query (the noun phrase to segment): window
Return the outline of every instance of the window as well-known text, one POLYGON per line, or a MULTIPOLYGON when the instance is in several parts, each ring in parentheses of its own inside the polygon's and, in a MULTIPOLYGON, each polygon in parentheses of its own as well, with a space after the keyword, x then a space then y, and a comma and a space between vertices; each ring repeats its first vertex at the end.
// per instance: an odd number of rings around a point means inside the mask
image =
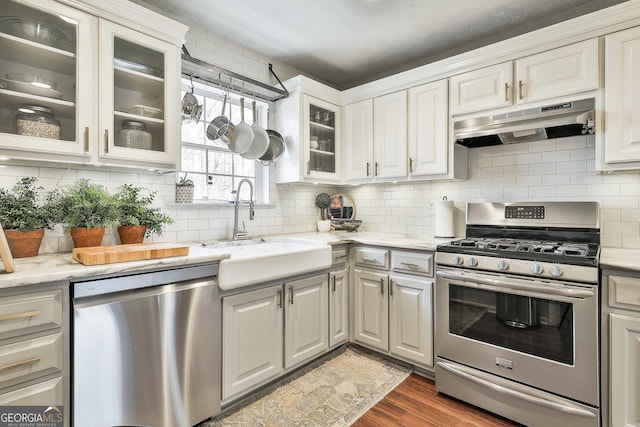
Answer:
MULTIPOLYGON (((240 180, 244 178, 251 180, 254 185, 254 200, 261 203, 268 203, 268 168, 255 160, 244 159, 241 155, 233 153, 228 149, 225 143, 219 140, 209 140, 206 135, 207 127, 211 120, 221 114, 224 96, 224 92, 220 89, 195 83, 193 92, 204 111, 199 121, 183 121, 181 129, 181 149, 182 153, 181 168, 181 176, 185 174, 194 181, 194 201, 226 203, 235 199, 234 192, 240 180)), ((240 96, 231 94, 227 100, 225 114, 234 124, 241 121, 240 96)), ((256 122, 265 128, 267 106, 265 102, 256 101, 256 122)), ((245 99, 244 118, 246 123, 253 124, 252 99, 245 99)), ((191 91, 190 80, 182 79, 182 98, 187 91, 191 91)), ((249 186, 243 186, 240 196, 242 200, 249 200, 249 186)))

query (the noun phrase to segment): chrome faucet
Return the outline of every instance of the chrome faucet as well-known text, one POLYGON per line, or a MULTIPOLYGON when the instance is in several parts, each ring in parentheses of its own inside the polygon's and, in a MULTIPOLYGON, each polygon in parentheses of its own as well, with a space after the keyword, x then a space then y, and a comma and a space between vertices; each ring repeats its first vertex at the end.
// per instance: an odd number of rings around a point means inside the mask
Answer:
MULTIPOLYGON (((236 240, 248 238, 248 233, 246 229, 240 230, 238 226, 239 210, 240 201, 239 200, 240 190, 243 184, 246 183, 249 185, 250 189, 249 212, 249 220, 253 220, 254 218, 253 184, 248 178, 244 178, 239 181, 235 196, 234 217, 234 223, 232 239, 236 240)), ((243 229, 244 227, 244 220, 243 222, 243 229)))

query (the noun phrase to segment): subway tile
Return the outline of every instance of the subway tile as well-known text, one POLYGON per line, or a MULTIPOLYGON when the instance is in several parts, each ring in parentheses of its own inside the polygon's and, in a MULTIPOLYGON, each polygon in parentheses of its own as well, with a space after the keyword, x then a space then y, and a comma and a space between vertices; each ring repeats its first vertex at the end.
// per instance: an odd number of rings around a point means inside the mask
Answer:
POLYGON ((521 165, 528 164, 526 165, 536 164, 540 164, 542 160, 542 156, 541 153, 528 153, 526 154, 520 154, 516 155, 516 163, 517 165, 521 165))

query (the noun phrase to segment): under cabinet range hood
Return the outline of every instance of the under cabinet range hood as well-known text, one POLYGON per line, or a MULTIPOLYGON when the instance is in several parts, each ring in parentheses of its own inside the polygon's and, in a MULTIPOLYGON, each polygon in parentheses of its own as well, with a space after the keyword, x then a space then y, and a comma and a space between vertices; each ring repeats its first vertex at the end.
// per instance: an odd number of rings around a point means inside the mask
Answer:
POLYGON ((595 131, 594 110, 595 102, 593 98, 576 101, 566 102, 547 106, 458 121, 454 123, 454 133, 457 143, 470 148, 494 145, 534 141, 580 135, 591 134, 595 131))

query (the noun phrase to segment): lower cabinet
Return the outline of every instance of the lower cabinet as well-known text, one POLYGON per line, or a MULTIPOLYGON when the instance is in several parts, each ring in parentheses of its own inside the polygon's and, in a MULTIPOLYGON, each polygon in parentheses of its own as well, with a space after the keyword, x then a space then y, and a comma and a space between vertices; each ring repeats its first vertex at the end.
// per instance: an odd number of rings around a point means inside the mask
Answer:
POLYGON ((640 312, 637 317, 633 317, 616 314, 610 314, 610 380, 611 388, 610 392, 611 418, 612 426, 640 426, 640 312))
POLYGON ((348 294, 349 290, 348 283, 348 272, 346 268, 340 270, 329 272, 329 347, 333 348, 346 342, 349 337, 349 313, 348 294))
POLYGON ((238 397, 244 393, 281 375, 287 370, 326 352, 329 347, 329 275, 325 273, 310 277, 222 297, 223 346, 222 351, 222 401, 238 397))
POLYGON ((391 264, 392 274, 382 270, 389 270, 387 249, 355 248, 356 253, 354 257, 357 266, 360 259, 367 265, 376 265, 378 270, 371 268, 354 268, 353 273, 354 298, 353 309, 353 340, 363 345, 397 357, 428 369, 433 369, 433 316, 432 312, 433 282, 428 276, 432 276, 432 254, 428 253, 392 251, 391 264), (395 273, 398 269, 407 271, 407 265, 413 274, 395 273))

